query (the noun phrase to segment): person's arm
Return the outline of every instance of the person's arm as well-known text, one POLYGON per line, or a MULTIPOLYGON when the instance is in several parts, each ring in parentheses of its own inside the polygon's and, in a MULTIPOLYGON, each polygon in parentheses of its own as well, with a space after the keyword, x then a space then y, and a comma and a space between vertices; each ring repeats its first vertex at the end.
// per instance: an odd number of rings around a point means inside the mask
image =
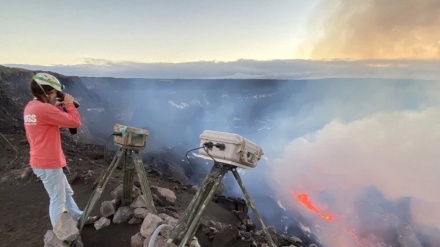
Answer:
POLYGON ((76 128, 80 126, 81 124, 81 118, 79 113, 73 103, 69 103, 64 105, 67 112, 62 111, 60 110, 56 107, 51 105, 46 112, 46 119, 48 124, 57 125, 61 127, 72 128, 76 128))

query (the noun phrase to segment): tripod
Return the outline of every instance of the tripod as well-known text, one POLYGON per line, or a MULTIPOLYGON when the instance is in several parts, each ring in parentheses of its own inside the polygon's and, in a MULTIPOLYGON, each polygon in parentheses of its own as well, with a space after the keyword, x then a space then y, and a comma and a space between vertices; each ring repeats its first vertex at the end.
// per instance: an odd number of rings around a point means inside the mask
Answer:
POLYGON ((208 204, 211 200, 218 186, 227 172, 230 171, 232 172, 246 198, 248 204, 251 208, 255 216, 259 222, 268 241, 270 247, 276 247, 268 231, 244 185, 239 174, 234 166, 218 162, 214 162, 212 169, 206 177, 201 187, 179 220, 176 226, 171 232, 171 236, 168 240, 165 246, 169 247, 172 242, 180 247, 184 247, 194 236, 200 223, 203 214, 208 204))
POLYGON ((106 171, 101 177, 97 186, 93 192, 84 210, 83 214, 79 220, 79 231, 81 232, 88 218, 90 213, 99 199, 115 169, 124 157, 123 171, 124 170, 123 188, 122 205, 123 206, 129 205, 132 200, 131 192, 132 193, 134 173, 135 171, 137 172, 144 200, 147 204, 147 206, 151 213, 157 214, 156 208, 155 208, 149 184, 139 151, 142 148, 122 145, 119 145, 120 147, 106 171), (132 157, 132 162, 126 162, 128 157, 132 157))

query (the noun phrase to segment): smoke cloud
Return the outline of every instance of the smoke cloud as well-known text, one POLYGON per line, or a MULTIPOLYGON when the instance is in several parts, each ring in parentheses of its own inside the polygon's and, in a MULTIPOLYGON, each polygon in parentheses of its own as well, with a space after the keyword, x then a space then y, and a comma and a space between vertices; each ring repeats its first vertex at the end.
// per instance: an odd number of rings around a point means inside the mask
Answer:
MULTIPOLYGON (((336 236, 347 235, 346 229, 360 223, 358 219, 373 212, 362 213, 358 206, 360 196, 365 190, 373 188, 383 194, 383 199, 368 198, 367 202, 383 206, 383 201, 404 201, 404 203, 395 203, 401 210, 384 210, 384 214, 391 214, 407 223, 440 227, 440 199, 437 195, 440 173, 438 166, 438 148, 440 144, 439 97, 439 87, 435 84, 426 85, 422 83, 407 87, 402 84, 395 86, 396 93, 390 94, 386 87, 376 84, 377 90, 388 95, 388 99, 370 95, 371 99, 364 102, 361 97, 356 101, 347 99, 346 106, 333 107, 333 111, 347 109, 345 113, 339 113, 340 117, 334 118, 322 127, 294 139, 285 146, 282 157, 273 162, 272 185, 278 189, 280 198, 293 194, 308 193, 324 211, 333 213, 336 217, 335 221, 327 224, 317 217, 316 222, 329 228, 325 232, 332 233, 331 237, 320 236, 334 246, 342 246, 340 240, 336 236), (372 106, 367 110, 361 108, 362 104, 375 102, 383 106, 381 110, 372 106), (360 110, 360 117, 353 114, 355 110, 360 110), (408 214, 404 218, 401 214, 408 214)), ((295 198, 290 198, 289 204, 301 209, 295 198)), ((333 95, 322 102, 322 107, 331 104, 333 95)), ((364 90, 365 86, 359 86, 360 91, 364 90)), ((330 114, 337 117, 337 111, 330 114)), ((315 115, 320 111, 315 110, 315 115)))
POLYGON ((333 59, 337 58, 362 59, 436 59, 440 58, 440 33, 437 29, 440 25, 440 2, 436 0, 405 0, 396 2, 392 1, 372 0, 363 1, 337 0, 321 1, 309 23, 307 31, 309 38, 300 48, 300 53, 309 53, 307 57, 314 59, 333 59))

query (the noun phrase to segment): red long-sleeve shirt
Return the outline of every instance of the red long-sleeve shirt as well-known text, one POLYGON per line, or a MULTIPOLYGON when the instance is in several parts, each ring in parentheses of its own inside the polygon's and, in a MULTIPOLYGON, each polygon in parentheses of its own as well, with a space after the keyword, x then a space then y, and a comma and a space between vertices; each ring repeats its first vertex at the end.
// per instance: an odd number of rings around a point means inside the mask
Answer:
POLYGON ((73 128, 79 127, 81 123, 81 118, 79 113, 73 104, 66 104, 65 107, 67 112, 61 111, 54 105, 36 100, 31 100, 26 106, 24 110, 24 125, 26 133, 26 136, 30 146, 30 166, 37 168, 47 168, 51 169, 64 167, 66 165, 66 161, 61 144, 60 127, 73 128))

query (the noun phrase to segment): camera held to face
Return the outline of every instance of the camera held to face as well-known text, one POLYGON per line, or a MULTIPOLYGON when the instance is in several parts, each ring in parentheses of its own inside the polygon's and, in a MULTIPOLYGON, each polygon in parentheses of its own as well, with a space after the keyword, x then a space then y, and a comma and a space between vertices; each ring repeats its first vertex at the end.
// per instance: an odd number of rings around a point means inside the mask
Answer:
MULTIPOLYGON (((61 102, 64 101, 64 93, 59 91, 57 91, 57 100, 61 102)), ((75 99, 73 103, 76 108, 78 108, 80 105, 75 99)))

